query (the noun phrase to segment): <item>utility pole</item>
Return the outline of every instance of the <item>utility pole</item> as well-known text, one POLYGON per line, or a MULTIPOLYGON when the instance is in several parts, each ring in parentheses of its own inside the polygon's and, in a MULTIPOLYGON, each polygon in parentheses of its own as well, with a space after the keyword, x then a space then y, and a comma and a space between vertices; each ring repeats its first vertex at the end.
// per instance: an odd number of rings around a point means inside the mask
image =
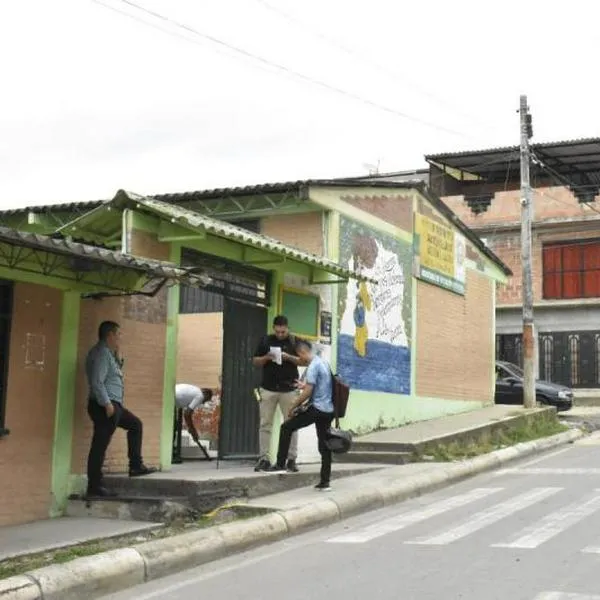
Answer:
POLYGON ((520 101, 520 162, 521 184, 521 233, 523 332, 522 344, 524 377, 523 388, 524 404, 525 408, 534 408, 536 404, 535 381, 535 358, 536 352, 533 312, 532 250, 532 231, 533 211, 532 192, 530 184, 530 152, 529 141, 532 136, 532 123, 526 96, 521 94, 520 101))

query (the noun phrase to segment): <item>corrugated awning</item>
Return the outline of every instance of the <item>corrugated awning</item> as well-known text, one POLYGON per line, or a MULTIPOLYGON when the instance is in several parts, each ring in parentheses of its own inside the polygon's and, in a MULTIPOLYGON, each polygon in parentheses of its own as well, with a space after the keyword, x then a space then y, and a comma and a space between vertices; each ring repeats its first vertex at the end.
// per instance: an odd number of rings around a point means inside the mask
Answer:
POLYGON ((209 217, 179 206, 121 190, 111 202, 102 205, 62 227, 57 232, 75 237, 90 235, 95 242, 110 234, 108 229, 102 229, 102 223, 112 217, 113 227, 116 222, 115 218, 115 210, 133 209, 149 213, 172 225, 176 225, 193 232, 202 232, 218 238, 222 238, 276 257, 310 266, 316 271, 337 276, 337 280, 312 281, 315 283, 334 283, 347 279, 368 280, 359 273, 344 267, 326 258, 303 251, 266 236, 252 232, 232 224, 209 217), (95 224, 101 228, 94 231, 95 224))
POLYGON ((207 278, 201 273, 196 273, 173 264, 149 259, 143 259, 104 248, 38 234, 22 232, 0 226, 0 265, 7 268, 75 282, 87 287, 96 288, 99 292, 103 291, 135 292, 152 294, 166 283, 183 283, 194 286, 206 286, 207 278))

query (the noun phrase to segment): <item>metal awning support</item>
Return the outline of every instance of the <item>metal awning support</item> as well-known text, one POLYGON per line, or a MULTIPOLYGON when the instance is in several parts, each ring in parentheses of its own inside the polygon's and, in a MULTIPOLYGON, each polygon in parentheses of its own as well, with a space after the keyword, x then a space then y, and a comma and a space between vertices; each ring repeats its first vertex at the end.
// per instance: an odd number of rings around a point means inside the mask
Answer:
POLYGON ((182 283, 196 287, 206 285, 210 280, 203 273, 193 269, 181 268, 174 264, 148 259, 143 259, 106 249, 79 243, 66 239, 59 239, 37 234, 20 232, 0 226, 0 267, 74 283, 84 288, 99 290, 90 293, 109 294, 113 295, 132 294, 154 295, 165 285, 182 283))
MULTIPOLYGON (((94 241, 115 227, 114 211, 136 210, 159 219, 159 239, 177 241, 204 239, 208 237, 219 238, 235 243, 240 248, 243 259, 247 264, 258 265, 265 269, 269 265, 279 265, 283 262, 297 263, 305 265, 316 271, 327 273, 344 281, 348 279, 368 280, 359 273, 342 266, 324 257, 315 255, 287 245, 277 240, 204 215, 185 208, 155 199, 120 190, 110 204, 103 205, 59 229, 62 235, 85 236, 88 230, 94 241)), ((329 279, 321 283, 336 283, 329 279)))

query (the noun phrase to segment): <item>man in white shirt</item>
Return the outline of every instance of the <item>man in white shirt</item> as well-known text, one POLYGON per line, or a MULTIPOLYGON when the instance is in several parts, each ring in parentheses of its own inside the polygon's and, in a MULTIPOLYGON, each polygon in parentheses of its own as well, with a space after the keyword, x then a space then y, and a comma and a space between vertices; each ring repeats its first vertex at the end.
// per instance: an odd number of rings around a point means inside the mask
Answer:
POLYGON ((195 443, 199 446, 207 460, 211 460, 211 458, 206 450, 199 441, 199 437, 193 422, 193 414, 196 409, 212 400, 216 396, 220 396, 220 389, 200 388, 190 384, 177 384, 175 390, 175 403, 176 407, 174 441, 174 453, 173 462, 177 463, 181 462, 181 436, 183 420, 185 420, 187 429, 195 443))

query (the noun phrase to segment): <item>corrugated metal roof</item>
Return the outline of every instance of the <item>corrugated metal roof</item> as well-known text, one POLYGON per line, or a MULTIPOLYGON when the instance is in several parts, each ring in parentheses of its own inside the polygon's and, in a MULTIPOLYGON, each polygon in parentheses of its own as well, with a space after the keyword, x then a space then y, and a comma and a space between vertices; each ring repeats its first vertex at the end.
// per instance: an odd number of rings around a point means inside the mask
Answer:
POLYGON ((158 278, 178 280, 182 278, 191 277, 186 270, 173 264, 150 259, 144 259, 103 248, 75 242, 62 238, 58 238, 32 233, 18 231, 4 227, 0 227, 0 241, 15 246, 39 250, 54 254, 79 258, 83 258, 89 261, 137 271, 154 276, 158 278))
POLYGON ((129 206, 134 205, 141 207, 182 226, 197 230, 201 229, 212 235, 237 242, 251 247, 269 252, 306 264, 313 266, 332 274, 345 278, 366 279, 359 273, 348 269, 326 258, 306 252, 283 243, 273 238, 246 230, 233 224, 211 218, 173 204, 169 204, 158 199, 142 196, 121 190, 117 193, 114 202, 117 206, 129 206))
MULTIPOLYGON (((512 146, 496 147, 478 150, 453 152, 433 154, 429 154, 424 157, 427 161, 432 160, 436 161, 443 158, 447 158, 498 153, 519 151, 519 145, 512 146)), ((600 145, 600 138, 580 138, 578 139, 566 140, 555 142, 531 143, 532 148, 556 148, 580 145, 596 144, 600 145)))
MULTIPOLYGON (((551 143, 531 143, 532 154, 542 162, 533 161, 531 165, 531 176, 534 181, 539 178, 543 181, 550 178, 556 180, 555 185, 566 185, 574 187, 600 186, 600 138, 584 138, 577 140, 573 140, 551 143)), ((517 180, 519 172, 519 156, 520 150, 518 146, 511 146, 475 151, 429 155, 425 158, 431 165, 444 167, 479 176, 490 184, 517 180)))
POLYGON ((45 205, 37 205, 11 209, 1 210, 0 213, 4 216, 18 215, 30 212, 36 213, 59 212, 71 212, 80 213, 89 211, 109 201, 110 200, 99 200, 95 201, 87 201, 64 203, 45 205))
MULTIPOLYGON (((349 186, 362 187, 387 187, 410 188, 412 182, 404 181, 385 181, 349 177, 334 179, 310 179, 282 182, 273 182, 246 186, 218 188, 178 193, 160 194, 146 197, 156 199, 166 203, 188 203, 201 200, 257 195, 265 195, 279 193, 296 193, 299 198, 309 200, 307 195, 309 186, 314 185, 337 187, 349 186)), ((40 213, 72 212, 81 214, 102 206, 111 200, 100 200, 46 205, 40 205, 4 210, 0 210, 0 216, 22 215, 29 212, 40 213)))

